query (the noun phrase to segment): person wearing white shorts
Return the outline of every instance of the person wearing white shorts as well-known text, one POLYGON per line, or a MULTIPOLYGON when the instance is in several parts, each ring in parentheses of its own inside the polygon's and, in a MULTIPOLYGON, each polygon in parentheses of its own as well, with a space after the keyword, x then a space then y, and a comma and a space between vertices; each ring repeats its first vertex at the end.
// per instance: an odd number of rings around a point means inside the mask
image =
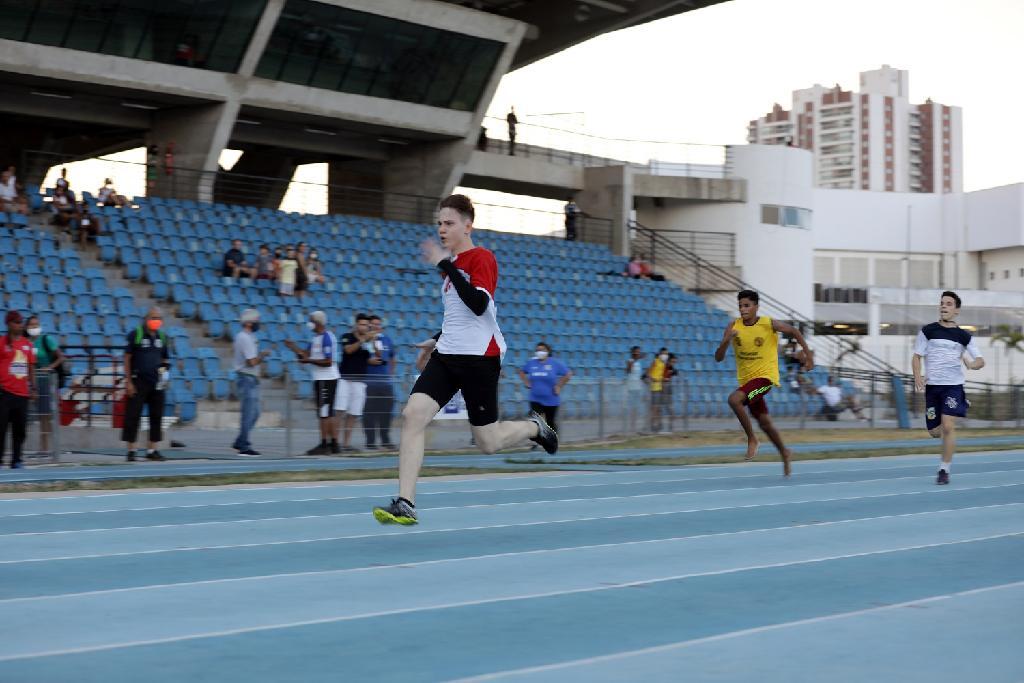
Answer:
POLYGON ((367 388, 366 382, 343 378, 339 380, 334 405, 335 411, 344 413, 353 418, 362 417, 366 400, 367 388))

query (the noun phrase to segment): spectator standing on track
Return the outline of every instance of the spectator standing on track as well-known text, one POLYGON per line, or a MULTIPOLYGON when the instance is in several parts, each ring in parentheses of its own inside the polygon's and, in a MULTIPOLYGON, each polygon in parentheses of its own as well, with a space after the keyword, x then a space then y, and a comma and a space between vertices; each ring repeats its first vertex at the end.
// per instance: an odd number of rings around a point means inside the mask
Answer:
POLYGON ((340 377, 335 408, 340 413, 339 420, 343 422, 342 441, 342 451, 356 451, 351 445, 352 432, 357 420, 362 417, 366 401, 367 387, 366 379, 369 360, 379 354, 374 343, 377 335, 371 331, 369 316, 363 313, 356 313, 354 326, 342 336, 341 343, 343 354, 340 365, 340 377))
POLYGON ((233 447, 242 456, 257 456, 261 454, 252 448, 250 434, 260 416, 260 366, 269 354, 269 350, 259 351, 259 342, 256 336, 260 326, 260 313, 254 309, 247 309, 239 316, 242 327, 233 340, 234 368, 236 375, 236 392, 240 401, 240 431, 234 442, 233 447))
POLYGON ((661 347, 647 371, 647 378, 650 395, 650 428, 652 433, 659 433, 662 429, 662 412, 664 405, 664 378, 669 356, 667 348, 661 347))
POLYGON ((628 417, 630 431, 638 431, 638 420, 642 418, 643 407, 646 403, 646 388, 644 384, 644 376, 641 362, 643 354, 639 346, 633 346, 630 351, 630 355, 626 363, 625 397, 626 401, 625 411, 628 417))
POLYGON ((24 335, 24 320, 20 312, 12 310, 5 315, 7 331, 0 339, 0 464, 2 464, 8 427, 11 427, 12 443, 11 469, 18 469, 22 467, 23 446, 26 433, 29 399, 35 397, 35 356, 33 344, 24 335))
MULTIPOLYGON (((520 379, 529 391, 529 404, 532 411, 543 416, 548 425, 557 432, 557 415, 561 402, 561 389, 571 380, 572 370, 559 359, 554 357, 550 346, 543 341, 536 344, 534 357, 527 361, 519 371, 520 379)), ((534 444, 530 450, 535 450, 538 446, 534 444)))
POLYGON ((35 355, 35 375, 37 391, 36 411, 40 422, 40 451, 49 452, 49 436, 52 432, 53 397, 54 391, 59 391, 60 386, 58 369, 67 361, 55 338, 43 332, 38 316, 32 315, 26 320, 26 333, 33 344, 35 355))
POLYGON ((395 348, 392 340, 384 331, 384 327, 381 317, 377 315, 370 315, 370 329, 376 336, 373 342, 375 352, 368 361, 367 375, 367 396, 363 419, 364 432, 367 448, 375 448, 379 437, 380 449, 392 450, 396 447, 391 440, 390 427, 394 405, 395 348))
POLYGON ((135 445, 144 407, 149 406, 149 438, 145 459, 156 461, 166 460, 157 449, 162 437, 162 422, 171 361, 167 338, 162 329, 162 313, 158 307, 153 307, 147 313, 142 323, 128 333, 124 359, 125 375, 125 388, 127 399, 121 440, 127 443, 126 461, 132 462, 136 460, 135 445))
POLYGON ((674 429, 675 406, 674 399, 674 388, 675 382, 673 378, 679 374, 676 368, 676 364, 677 358, 675 354, 669 352, 662 381, 662 395, 661 416, 668 418, 668 427, 667 431, 672 432, 674 429))
POLYGON ((285 345, 295 353, 300 363, 309 365, 312 379, 314 383, 314 396, 319 424, 321 443, 307 451, 307 455, 318 455, 337 454, 341 452, 338 442, 338 421, 335 415, 335 400, 338 386, 339 372, 337 361, 339 350, 337 337, 327 329, 327 315, 322 311, 314 311, 310 316, 308 326, 313 335, 307 348, 301 348, 291 340, 284 341, 285 345))

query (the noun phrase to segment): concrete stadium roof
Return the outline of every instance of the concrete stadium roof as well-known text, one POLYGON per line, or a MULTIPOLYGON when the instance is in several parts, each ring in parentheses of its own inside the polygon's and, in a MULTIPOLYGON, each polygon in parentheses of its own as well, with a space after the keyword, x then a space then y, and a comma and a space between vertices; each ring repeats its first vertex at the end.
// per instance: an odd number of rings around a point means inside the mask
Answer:
POLYGON ((723 0, 441 0, 454 4, 510 18, 530 24, 531 28, 516 54, 511 69, 517 69, 556 53, 573 45, 605 33, 641 24, 727 1, 723 0))

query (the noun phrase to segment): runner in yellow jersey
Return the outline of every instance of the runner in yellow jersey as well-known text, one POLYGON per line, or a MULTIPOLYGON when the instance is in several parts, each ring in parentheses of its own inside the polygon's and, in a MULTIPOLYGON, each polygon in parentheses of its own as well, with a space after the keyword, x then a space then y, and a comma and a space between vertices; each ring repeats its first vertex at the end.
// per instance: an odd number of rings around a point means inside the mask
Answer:
POLYGON ((772 386, 779 386, 778 349, 778 333, 784 333, 796 339, 803 349, 804 369, 810 371, 813 367, 812 354, 801 332, 793 326, 758 314, 759 294, 751 290, 742 290, 737 295, 740 317, 729 324, 715 353, 716 362, 723 361, 728 347, 732 346, 735 355, 739 388, 730 394, 728 402, 743 428, 748 441, 746 459, 751 460, 756 456, 759 443, 752 426, 751 415, 758 421, 760 427, 776 447, 783 461, 785 477, 791 474, 791 456, 769 415, 765 396, 772 386), (749 409, 749 416, 743 406, 749 409))

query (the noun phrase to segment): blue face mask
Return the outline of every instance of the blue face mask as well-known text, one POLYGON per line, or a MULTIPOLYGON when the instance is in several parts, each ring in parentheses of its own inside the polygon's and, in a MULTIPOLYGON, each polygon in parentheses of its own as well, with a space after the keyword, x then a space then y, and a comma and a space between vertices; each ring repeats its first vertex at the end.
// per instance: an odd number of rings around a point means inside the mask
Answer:
POLYGON ((260 328, 260 323, 258 322, 253 322, 255 323, 251 323, 251 328, 253 333, 258 332, 260 328))

